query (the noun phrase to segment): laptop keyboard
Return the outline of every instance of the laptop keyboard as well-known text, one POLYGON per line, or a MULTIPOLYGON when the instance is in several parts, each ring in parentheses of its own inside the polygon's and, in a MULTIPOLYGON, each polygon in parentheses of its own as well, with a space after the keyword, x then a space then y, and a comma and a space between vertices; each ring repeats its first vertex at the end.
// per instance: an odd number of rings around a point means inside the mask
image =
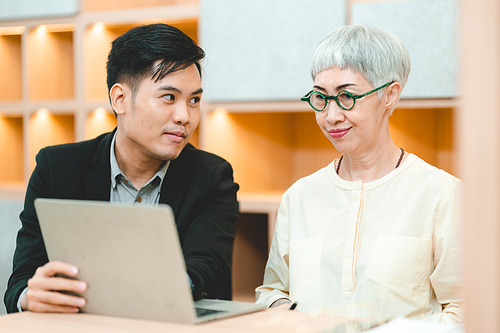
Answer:
POLYGON ((212 314, 223 312, 226 312, 224 311, 217 310, 202 308, 194 308, 196 309, 196 313, 197 317, 200 317, 212 314))

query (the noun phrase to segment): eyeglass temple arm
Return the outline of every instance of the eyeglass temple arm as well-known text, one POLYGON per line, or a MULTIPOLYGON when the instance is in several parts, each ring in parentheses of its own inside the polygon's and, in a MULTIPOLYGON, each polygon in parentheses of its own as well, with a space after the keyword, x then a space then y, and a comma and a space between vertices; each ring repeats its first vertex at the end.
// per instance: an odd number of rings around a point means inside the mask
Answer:
POLYGON ((312 92, 314 91, 312 90, 310 90, 307 94, 302 97, 301 96, 301 101, 308 101, 312 92))
POLYGON ((361 95, 353 95, 354 98, 358 99, 366 96, 383 88, 397 81, 392 81, 383 85, 368 92, 361 95))

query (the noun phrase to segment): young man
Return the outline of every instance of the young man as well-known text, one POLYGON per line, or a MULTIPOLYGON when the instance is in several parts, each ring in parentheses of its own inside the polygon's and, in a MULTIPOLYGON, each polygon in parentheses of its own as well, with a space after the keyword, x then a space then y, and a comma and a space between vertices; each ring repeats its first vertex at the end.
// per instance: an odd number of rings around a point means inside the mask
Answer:
POLYGON ((234 183, 230 164, 221 158, 196 149, 188 143, 200 120, 200 100, 202 95, 200 62, 205 52, 177 28, 162 24, 153 24, 132 29, 112 43, 107 65, 109 97, 113 109, 117 116, 117 129, 88 141, 44 148, 37 155, 37 165, 31 177, 26 193, 24 210, 20 215, 22 226, 18 234, 12 273, 5 296, 6 311, 13 312, 26 310, 40 312, 77 312, 87 301, 83 298, 64 294, 56 291, 84 291, 87 287, 86 282, 55 276, 60 273, 72 276, 77 276, 78 268, 68 263, 48 261, 34 206, 34 200, 39 197, 96 200, 145 205, 168 203, 174 212, 194 298, 216 298, 221 291, 225 278, 229 276, 237 210, 236 193, 239 185, 234 183))

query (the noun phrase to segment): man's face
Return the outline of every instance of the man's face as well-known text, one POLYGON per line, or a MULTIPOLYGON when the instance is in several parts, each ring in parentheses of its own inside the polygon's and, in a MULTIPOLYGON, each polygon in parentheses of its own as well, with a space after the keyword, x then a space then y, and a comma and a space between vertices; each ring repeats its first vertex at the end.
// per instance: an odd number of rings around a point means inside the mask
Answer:
POLYGON ((118 115, 118 135, 122 137, 119 149, 125 148, 126 154, 132 158, 139 158, 145 162, 149 159, 165 161, 177 158, 190 139, 200 120, 200 101, 202 93, 200 73, 194 64, 185 69, 173 72, 155 83, 151 78, 144 79, 139 85, 135 98, 131 98, 131 91, 125 86, 129 98, 124 100, 124 112, 118 115))

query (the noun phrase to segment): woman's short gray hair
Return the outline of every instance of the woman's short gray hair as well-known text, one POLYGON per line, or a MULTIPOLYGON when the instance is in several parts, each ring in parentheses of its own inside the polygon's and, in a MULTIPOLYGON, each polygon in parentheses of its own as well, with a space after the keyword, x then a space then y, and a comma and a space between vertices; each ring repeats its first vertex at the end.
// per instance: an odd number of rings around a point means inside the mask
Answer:
MULTIPOLYGON (((350 70, 361 73, 375 88, 391 81, 398 81, 403 88, 407 81, 410 70, 410 57, 407 49, 402 40, 392 33, 382 28, 357 25, 348 25, 339 28, 326 35, 316 48, 311 59, 310 68, 313 81, 319 72, 334 67, 350 70)), ((383 90, 378 93, 381 98, 383 90)))

